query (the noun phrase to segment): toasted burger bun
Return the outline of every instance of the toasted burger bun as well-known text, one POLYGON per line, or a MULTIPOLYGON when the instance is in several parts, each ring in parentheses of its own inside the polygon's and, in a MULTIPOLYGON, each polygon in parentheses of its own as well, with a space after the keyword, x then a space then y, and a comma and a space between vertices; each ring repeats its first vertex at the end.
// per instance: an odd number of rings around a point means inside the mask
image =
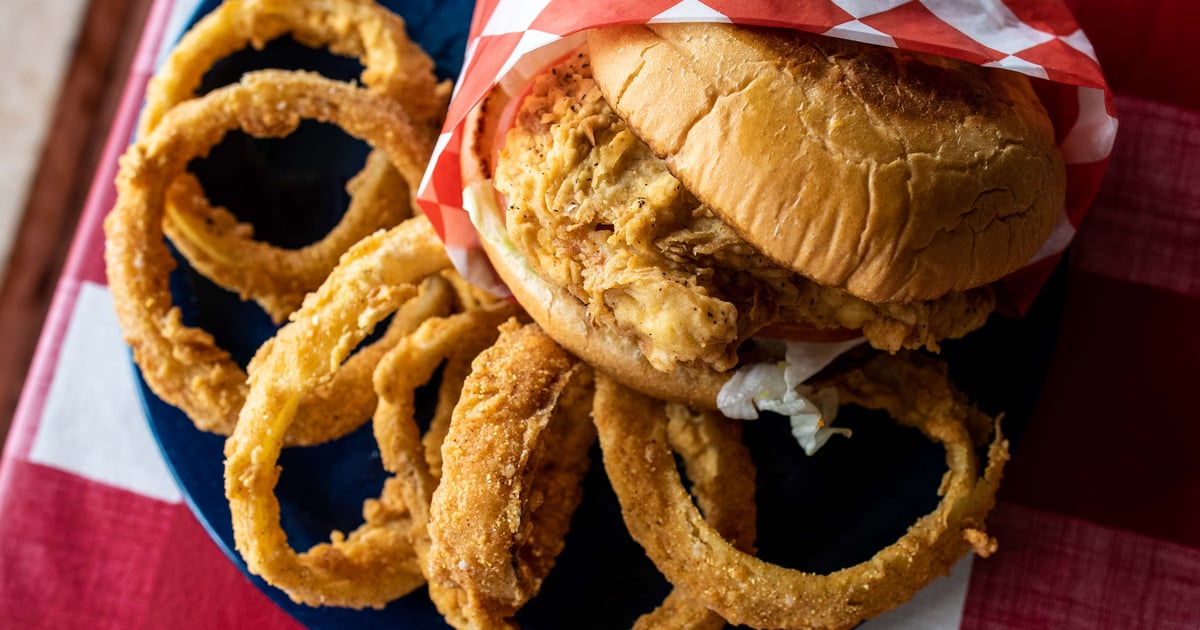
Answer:
POLYGON ((818 282, 875 303, 932 299, 997 280, 1026 264, 1048 238, 1064 206, 1065 172, 1048 116, 1023 74, 806 34, 708 24, 663 24, 602 28, 588 34, 594 78, 610 105, 685 186, 745 239, 778 264, 818 282))
MULTIPOLYGON (((805 35, 740 29, 717 24, 606 28, 589 36, 594 76, 609 103, 683 184, 747 241, 780 266, 873 302, 931 300, 993 281, 1026 263, 1048 236, 1061 210, 1065 176, 1048 119, 1023 76, 941 60, 920 64, 904 55, 805 35)), ((650 365, 636 340, 618 330, 591 323, 586 305, 565 288, 543 280, 511 244, 482 230, 482 242, 497 271, 534 320, 566 348, 625 384, 657 397, 712 408, 729 374, 700 363, 681 363, 664 372, 650 365)), ((471 115, 463 145, 464 182, 483 181, 493 177, 498 120, 504 98, 497 90, 471 115)))

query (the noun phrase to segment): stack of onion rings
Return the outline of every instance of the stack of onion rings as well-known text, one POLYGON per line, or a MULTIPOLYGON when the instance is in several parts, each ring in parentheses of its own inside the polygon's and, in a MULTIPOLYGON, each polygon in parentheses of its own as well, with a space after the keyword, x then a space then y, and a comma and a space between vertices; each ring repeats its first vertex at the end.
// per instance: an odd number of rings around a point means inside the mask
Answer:
POLYGON ((449 263, 435 256, 426 261, 427 248, 436 246, 436 239, 424 218, 414 218, 389 232, 374 235, 354 246, 323 286, 306 301, 297 318, 261 347, 251 366, 251 388, 238 424, 226 444, 226 493, 230 502, 236 544, 251 570, 299 601, 312 605, 365 606, 381 607, 423 582, 420 569, 405 561, 415 557, 411 546, 412 504, 405 500, 403 483, 389 480, 378 506, 389 518, 368 522, 345 539, 335 534, 333 542, 300 554, 291 549, 279 522, 279 504, 273 492, 280 472, 275 464, 303 393, 328 380, 355 346, 370 333, 374 326, 416 293, 419 281, 449 263))
MULTIPOLYGON (((148 86, 146 103, 139 124, 139 137, 154 131, 170 108, 194 97, 203 77, 216 61, 250 45, 260 49, 266 42, 289 33, 298 41, 312 47, 326 47, 335 54, 357 57, 364 67, 360 80, 372 92, 398 100, 412 120, 420 143, 418 151, 429 154, 449 97, 449 82, 437 83, 431 59, 407 38, 404 20, 370 0, 228 0, 200 20, 182 38, 148 86)), ((298 307, 305 294, 319 286, 349 246, 377 229, 390 227, 413 214, 410 202, 423 174, 423 165, 396 171, 385 155, 371 154, 363 171, 347 185, 353 202, 336 227, 323 238, 301 249, 285 249, 254 240, 252 226, 239 222, 225 209, 211 206, 195 178, 182 178, 172 186, 165 217, 165 231, 190 264, 222 287, 238 292, 243 299, 255 299, 277 323, 298 307)))
POLYGON ((262 347, 251 365, 251 392, 234 433, 226 444, 226 484, 237 545, 251 570, 301 603, 354 607, 380 607, 425 582, 420 560, 432 483, 413 416, 415 389, 429 380, 442 357, 473 357, 496 338, 500 321, 512 315, 515 309, 503 301, 445 317, 432 317, 398 341, 379 362, 372 376, 379 400, 374 426, 385 468, 393 473, 378 501, 369 501, 364 509, 367 522, 348 537, 335 533, 332 541, 299 554, 289 547, 279 523, 279 504, 273 492, 279 473, 275 463, 283 443, 277 437, 287 433, 304 393, 331 379, 349 351, 395 308, 416 291, 416 282, 436 271, 445 261, 424 262, 425 247, 433 237, 424 218, 414 218, 388 233, 372 236, 355 246, 318 292, 308 299, 295 319, 262 347), (411 458, 407 447, 422 451, 411 458))
MULTIPOLYGON (((132 145, 122 158, 117 181, 118 195, 114 209, 106 219, 106 263, 119 323, 149 386, 160 398, 184 411, 200 429, 226 434, 232 430, 247 393, 246 374, 204 331, 182 325, 180 311, 173 306, 167 278, 175 263, 161 237, 167 186, 185 171, 188 161, 203 154, 229 130, 239 129, 259 137, 279 137, 292 131, 303 117, 335 123, 388 155, 399 170, 420 171, 428 156, 399 104, 350 85, 306 73, 263 71, 246 75, 241 82, 175 106, 151 134, 132 145)), ((426 243, 422 260, 448 267, 444 252, 435 238, 426 243)))

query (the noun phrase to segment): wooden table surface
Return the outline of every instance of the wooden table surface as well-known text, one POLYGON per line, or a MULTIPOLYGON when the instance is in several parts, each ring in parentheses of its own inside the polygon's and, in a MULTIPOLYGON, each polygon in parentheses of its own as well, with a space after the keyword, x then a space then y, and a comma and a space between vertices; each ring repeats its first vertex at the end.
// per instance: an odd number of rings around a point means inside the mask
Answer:
POLYGON ((35 347, 102 150, 151 0, 90 0, 59 96, 0 290, 0 327, 6 342, 0 345, 0 445, 7 433, 35 347))

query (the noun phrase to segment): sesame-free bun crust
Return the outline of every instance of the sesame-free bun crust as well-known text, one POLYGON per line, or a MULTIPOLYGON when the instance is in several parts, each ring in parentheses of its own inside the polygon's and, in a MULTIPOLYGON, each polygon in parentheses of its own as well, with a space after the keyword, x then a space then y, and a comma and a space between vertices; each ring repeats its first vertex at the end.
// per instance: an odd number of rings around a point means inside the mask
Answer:
MULTIPOLYGON (((701 408, 716 409, 717 394, 732 374, 718 372, 705 365, 680 365, 670 372, 660 372, 651 366, 632 337, 618 333, 614 328, 590 325, 584 304, 562 287, 550 284, 540 277, 516 251, 493 242, 485 234, 481 234, 481 242, 497 273, 508 287, 514 298, 553 339, 569 351, 623 384, 657 398, 682 402, 701 408)), ((462 170, 465 181, 490 178, 493 171, 492 150, 499 113, 506 103, 500 91, 495 91, 468 116, 462 146, 462 170)))
POLYGON ((609 102, 689 190, 769 258, 810 278, 875 303, 931 299, 991 282, 1025 265, 1044 243, 1062 212, 1066 176, 1050 121, 1026 78, 1015 73, 801 33, 703 23, 598 28, 588 35, 595 79, 609 102))

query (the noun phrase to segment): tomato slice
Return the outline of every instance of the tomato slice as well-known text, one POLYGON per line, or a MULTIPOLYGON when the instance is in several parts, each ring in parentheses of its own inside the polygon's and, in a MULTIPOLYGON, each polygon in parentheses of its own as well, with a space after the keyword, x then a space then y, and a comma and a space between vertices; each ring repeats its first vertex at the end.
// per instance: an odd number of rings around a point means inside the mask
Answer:
POLYGON ((851 340, 863 336, 860 330, 839 327, 821 328, 807 322, 775 322, 765 327, 756 333, 756 336, 778 339, 788 341, 800 341, 831 342, 851 340))

